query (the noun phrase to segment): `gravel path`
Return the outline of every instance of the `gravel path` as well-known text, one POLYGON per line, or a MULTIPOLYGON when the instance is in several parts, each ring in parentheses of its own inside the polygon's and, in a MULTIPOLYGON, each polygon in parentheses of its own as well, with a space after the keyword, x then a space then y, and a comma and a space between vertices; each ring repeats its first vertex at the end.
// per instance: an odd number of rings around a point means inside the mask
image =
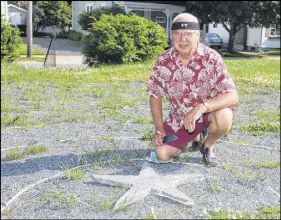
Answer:
MULTIPOLYGON (((6 211, 1 217, 18 219, 55 218, 79 219, 83 218, 100 219, 121 219, 152 218, 153 214, 160 219, 198 219, 207 218, 213 209, 229 209, 239 213, 248 211, 255 214, 261 206, 280 206, 280 165, 275 168, 266 168, 260 165, 263 162, 280 162, 280 134, 270 133, 264 136, 253 136, 240 132, 237 128, 241 120, 247 121, 247 115, 258 110, 266 110, 269 106, 273 108, 280 108, 280 92, 273 89, 269 92, 257 96, 249 106, 249 96, 240 97, 241 103, 236 107, 233 131, 217 142, 217 156, 221 166, 214 168, 207 168, 202 164, 200 152, 183 154, 172 163, 168 164, 151 164, 152 168, 160 175, 194 173, 202 173, 207 179, 194 184, 179 185, 177 188, 192 198, 197 203, 195 207, 189 208, 165 198, 152 195, 117 212, 112 212, 112 204, 128 190, 124 187, 112 187, 105 185, 91 182, 89 176, 93 174, 126 175, 138 175, 143 159, 152 149, 149 141, 142 140, 143 135, 150 130, 151 124, 142 124, 127 120, 123 123, 119 123, 114 119, 109 119, 102 122, 51 124, 45 127, 33 127, 29 129, 21 127, 1 128, 1 208, 8 204, 6 211), (18 146, 21 152, 28 146, 37 146, 42 145, 48 147, 48 151, 42 154, 32 155, 17 160, 9 161, 3 160, 8 151, 18 146), (64 178, 62 174, 63 168, 72 168, 82 165, 85 173, 84 178, 73 180, 64 178)), ((139 117, 149 117, 150 113, 148 108, 149 104, 147 100, 138 105, 133 111, 129 108, 121 110, 126 114, 134 114, 139 117)), ((134 88, 144 86, 145 84, 131 83, 127 86, 134 88)), ((71 107, 79 111, 78 107, 71 107)))

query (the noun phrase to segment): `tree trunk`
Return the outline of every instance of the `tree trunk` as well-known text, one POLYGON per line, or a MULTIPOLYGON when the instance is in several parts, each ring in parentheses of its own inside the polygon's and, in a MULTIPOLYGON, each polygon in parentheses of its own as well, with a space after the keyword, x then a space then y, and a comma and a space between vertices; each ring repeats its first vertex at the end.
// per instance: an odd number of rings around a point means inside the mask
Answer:
POLYGON ((228 50, 228 52, 233 52, 234 39, 235 37, 231 31, 229 34, 228 50))
POLYGON ((229 39, 228 46, 228 52, 233 52, 233 47, 235 35, 235 31, 234 28, 235 28, 233 23, 230 23, 229 39))

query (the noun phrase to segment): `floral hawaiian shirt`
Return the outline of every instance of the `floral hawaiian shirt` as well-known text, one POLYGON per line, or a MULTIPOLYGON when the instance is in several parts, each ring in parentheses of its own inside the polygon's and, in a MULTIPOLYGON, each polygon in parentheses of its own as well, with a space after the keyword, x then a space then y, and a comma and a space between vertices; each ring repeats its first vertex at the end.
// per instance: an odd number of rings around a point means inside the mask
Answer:
MULTIPOLYGON (((156 98, 161 98, 166 97, 171 104, 172 108, 165 122, 176 132, 183 126, 182 121, 185 115, 197 105, 205 102, 209 99, 214 97, 221 93, 225 93, 237 89, 229 75, 225 64, 219 53, 212 49, 200 43, 191 61, 185 67, 180 59, 179 54, 174 47, 173 47, 166 51, 160 56, 158 58, 151 73, 148 85, 147 92, 149 96, 153 96, 156 98)), ((203 119, 202 117, 198 120, 199 124, 203 119)))

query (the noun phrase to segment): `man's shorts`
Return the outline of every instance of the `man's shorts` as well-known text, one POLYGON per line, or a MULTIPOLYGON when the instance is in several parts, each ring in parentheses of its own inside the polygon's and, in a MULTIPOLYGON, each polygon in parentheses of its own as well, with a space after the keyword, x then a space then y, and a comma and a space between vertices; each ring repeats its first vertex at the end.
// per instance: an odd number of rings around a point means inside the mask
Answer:
POLYGON ((177 136, 177 139, 174 141, 169 143, 168 145, 176 148, 183 149, 187 146, 188 142, 189 142, 195 139, 195 137, 203 131, 203 130, 208 128, 210 121, 209 123, 208 117, 209 113, 207 113, 203 115, 203 122, 201 123, 196 123, 195 128, 195 130, 191 133, 190 133, 186 130, 185 130, 184 126, 176 132, 168 125, 165 122, 164 124, 164 128, 166 132, 166 135, 173 135, 177 136))

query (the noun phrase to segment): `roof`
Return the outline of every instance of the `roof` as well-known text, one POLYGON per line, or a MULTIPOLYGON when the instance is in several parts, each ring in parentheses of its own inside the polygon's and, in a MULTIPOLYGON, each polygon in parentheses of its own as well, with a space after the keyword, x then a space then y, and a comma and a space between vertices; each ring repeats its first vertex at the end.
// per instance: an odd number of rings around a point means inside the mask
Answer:
POLYGON ((9 3, 8 8, 11 7, 15 8, 24 12, 26 12, 28 11, 24 9, 19 7, 12 4, 10 4, 9 3))

